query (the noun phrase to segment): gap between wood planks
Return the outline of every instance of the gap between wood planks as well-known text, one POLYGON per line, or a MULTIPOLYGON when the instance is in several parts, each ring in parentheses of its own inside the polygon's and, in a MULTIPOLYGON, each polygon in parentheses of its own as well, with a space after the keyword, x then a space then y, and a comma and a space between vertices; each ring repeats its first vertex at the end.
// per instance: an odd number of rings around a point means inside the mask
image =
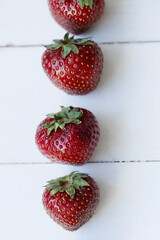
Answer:
MULTIPOLYGON (((160 160, 127 160, 129 161, 125 160, 115 160, 111 161, 90 161, 85 164, 107 164, 114 163, 112 164, 119 163, 154 163, 152 162, 156 163, 160 163, 160 160)), ((14 163, 10 162, 7 162, 3 163, 4 162, 0 163, 0 165, 37 165, 46 164, 44 165, 51 164, 56 164, 58 163, 48 162, 12 162, 14 163)))
MULTIPOLYGON (((141 41, 117 41, 101 42, 96 42, 100 45, 114 45, 129 44, 153 44, 160 43, 160 40, 145 40, 147 41, 143 40, 145 41, 141 40, 143 41, 139 40, 141 41)), ((42 44, 23 44, 25 45, 21 44, 23 45, 9 44, 5 44, 7 45, 0 45, 0 48, 20 48, 35 47, 41 47, 44 45, 42 44)))

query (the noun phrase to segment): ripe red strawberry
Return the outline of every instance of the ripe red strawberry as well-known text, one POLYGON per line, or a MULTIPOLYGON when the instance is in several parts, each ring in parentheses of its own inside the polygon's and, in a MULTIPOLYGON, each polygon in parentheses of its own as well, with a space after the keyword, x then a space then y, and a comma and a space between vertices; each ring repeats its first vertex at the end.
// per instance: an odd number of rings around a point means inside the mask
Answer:
POLYGON ((67 230, 72 231, 76 230, 89 220, 92 217, 99 202, 100 192, 99 194, 99 189, 94 179, 87 175, 82 173, 72 172, 70 175, 55 179, 47 182, 49 183, 44 187, 46 187, 42 197, 43 205, 50 217, 56 222, 60 225, 67 230))
POLYGON ((54 114, 48 114, 46 119, 41 122, 37 129, 35 139, 37 145, 41 153, 54 162, 65 163, 77 165, 83 164, 90 159, 98 143, 99 139, 100 132, 98 123, 94 115, 89 111, 85 109, 69 107, 65 108, 63 106, 61 112, 54 114))
POLYGON ((74 34, 79 34, 85 31, 95 22, 100 18, 104 11, 105 0, 48 0, 50 11, 53 17, 56 21, 58 23, 64 28, 68 31, 74 34))
POLYGON ((73 37, 69 38, 69 34, 68 33, 64 36, 64 40, 54 40, 56 43, 46 46, 47 48, 42 57, 42 65, 45 72, 53 84, 64 91, 69 94, 83 95, 88 93, 95 89, 100 79, 102 71, 103 65, 103 55, 101 50, 98 45, 94 42, 87 39, 74 39, 73 37))

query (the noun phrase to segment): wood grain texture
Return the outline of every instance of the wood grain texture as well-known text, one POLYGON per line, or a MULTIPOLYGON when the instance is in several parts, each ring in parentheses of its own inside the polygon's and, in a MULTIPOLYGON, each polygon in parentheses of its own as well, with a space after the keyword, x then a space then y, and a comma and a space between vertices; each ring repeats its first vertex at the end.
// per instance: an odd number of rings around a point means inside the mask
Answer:
POLYGON ((1 150, 0 153, 0 163, 28 163, 49 162, 46 158, 42 156, 35 146, 34 137, 37 125, 42 121, 47 113, 59 111, 61 105, 69 106, 72 105, 86 108, 92 111, 96 116, 99 122, 101 130, 101 136, 99 144, 91 161, 131 161, 160 160, 160 111, 159 104, 160 100, 159 89, 159 82, 160 70, 159 66, 160 58, 160 44, 136 45, 122 45, 112 46, 101 45, 104 55, 104 67, 103 76, 100 83, 95 91, 85 96, 70 96, 53 86, 42 70, 40 61, 44 48, 0 49, 0 63, 1 69, 0 74, 0 78, 3 83, 0 90, 0 106, 1 110, 0 127, 1 136, 0 141, 1 150))
POLYGON ((106 240, 106 235, 108 240, 117 240, 121 239, 126 240, 159 240, 160 236, 159 221, 160 223, 160 194, 159 190, 160 174, 160 164, 141 164, 131 163, 133 164, 116 164, 100 165, 95 169, 95 164, 86 165, 78 168, 55 165, 50 166, 46 165, 34 166, 0 166, 0 187, 1 191, 0 206, 0 222, 1 228, 0 235, 1 239, 10 240, 14 239, 20 240, 37 239, 35 240, 64 239, 68 240, 77 239, 82 239, 87 240, 89 236, 93 240, 101 239, 106 240), (62 176, 69 173, 74 170, 78 170, 90 174, 96 181, 100 188, 101 194, 101 200, 95 214, 90 221, 77 231, 71 232, 64 230, 50 219, 43 208, 41 200, 42 197, 43 187, 47 180, 62 176))
MULTIPOLYGON (((105 12, 101 20, 94 25, 84 36, 93 36, 94 40, 99 42, 136 41, 141 41, 160 40, 160 13, 159 15, 160 4, 160 0, 140 0, 142 1, 134 0, 106 0, 106 5, 105 12)), ((50 43, 55 38, 61 38, 65 32, 52 18, 49 12, 47 4, 47 0, 33 0, 23 1, 19 0, 11 1, 0 0, 0 45, 13 44, 43 44, 50 43)))

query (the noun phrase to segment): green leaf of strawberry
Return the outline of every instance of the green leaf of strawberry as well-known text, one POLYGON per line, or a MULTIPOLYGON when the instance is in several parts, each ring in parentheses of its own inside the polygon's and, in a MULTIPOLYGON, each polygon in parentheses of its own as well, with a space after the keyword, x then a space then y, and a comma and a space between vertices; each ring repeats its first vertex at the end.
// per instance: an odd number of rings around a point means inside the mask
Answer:
POLYGON ((92 45, 93 43, 86 38, 84 39, 74 39, 74 36, 73 36, 69 38, 69 33, 66 33, 63 40, 54 40, 53 39, 54 43, 49 45, 44 45, 47 49, 54 50, 58 50, 56 49, 62 48, 62 57, 65 58, 66 58, 66 57, 71 51, 76 54, 80 53, 79 52, 79 50, 77 46, 75 45, 92 45))
POLYGON ((85 186, 89 186, 88 182, 83 179, 87 177, 87 175, 77 172, 72 172, 71 174, 55 180, 48 181, 48 184, 44 187, 48 190, 50 190, 50 195, 52 196, 58 192, 58 191, 63 192, 65 191, 71 198, 73 198, 75 193, 75 190, 80 188, 81 187, 85 186))
POLYGON ((65 129, 65 125, 70 123, 79 124, 82 122, 78 119, 81 118, 83 113, 80 109, 80 111, 76 108, 70 107, 64 108, 66 107, 60 107, 62 108, 61 112, 54 114, 48 114, 47 117, 49 118, 53 118, 54 120, 52 122, 48 123, 48 122, 44 124, 43 128, 47 128, 47 135, 49 136, 53 129, 56 132, 58 128, 65 129))

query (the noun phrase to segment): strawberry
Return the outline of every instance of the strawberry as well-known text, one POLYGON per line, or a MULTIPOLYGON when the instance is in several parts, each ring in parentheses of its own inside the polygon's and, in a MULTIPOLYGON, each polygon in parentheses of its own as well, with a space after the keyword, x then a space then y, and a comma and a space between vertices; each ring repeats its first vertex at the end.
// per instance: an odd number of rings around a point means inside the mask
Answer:
POLYGON ((94 42, 87 39, 74 39, 74 37, 69 38, 69 32, 64 36, 64 40, 54 40, 55 43, 50 45, 46 45, 47 50, 44 53, 42 57, 42 65, 45 72, 53 84, 64 91, 69 94, 83 95, 88 93, 95 89, 100 79, 102 71, 103 65, 103 55, 101 50, 99 46, 94 42))
POLYGON ((53 17, 56 21, 58 23, 64 28, 68 31, 74 34, 80 34, 87 30, 90 26, 100 18, 104 11, 105 1, 103 0, 48 0, 50 11, 53 17))
POLYGON ((45 187, 45 190, 43 194, 42 199, 43 205, 46 211, 52 219, 60 225, 67 230, 72 231, 76 230, 79 228, 91 218, 94 213, 97 206, 99 202, 100 192, 99 194, 99 189, 95 181, 89 175, 77 172, 72 172, 71 174, 63 177, 58 178, 54 180, 48 181, 48 183, 45 187))
POLYGON ((76 165, 81 165, 88 161, 92 155, 98 143, 99 139, 100 132, 98 123, 94 115, 89 111, 85 109, 79 108, 67 107, 67 108, 61 106, 62 110, 55 114, 48 114, 46 119, 43 120, 37 128, 35 139, 37 145, 41 153, 52 161, 54 162, 65 163, 76 165))

